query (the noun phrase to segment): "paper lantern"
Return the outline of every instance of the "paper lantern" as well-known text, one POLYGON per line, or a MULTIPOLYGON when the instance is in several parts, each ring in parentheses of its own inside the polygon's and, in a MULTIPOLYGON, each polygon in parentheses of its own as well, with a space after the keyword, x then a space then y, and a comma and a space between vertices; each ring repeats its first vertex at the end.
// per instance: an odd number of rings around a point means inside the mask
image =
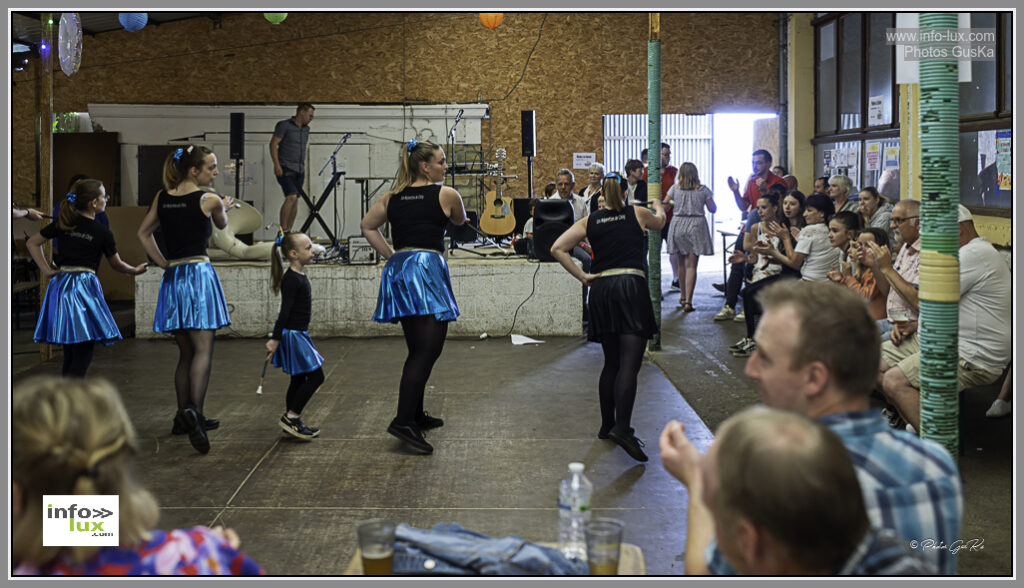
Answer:
POLYGON ((125 30, 131 32, 135 32, 145 27, 148 21, 148 13, 135 13, 118 13, 118 20, 125 30))
POLYGON ((285 20, 288 14, 289 13, 264 13, 265 18, 271 23, 276 25, 279 24, 285 20))
POLYGON ((61 69, 67 76, 71 77, 78 71, 81 63, 82 45, 82 29, 78 13, 63 13, 60 20, 58 38, 58 56, 61 69))
POLYGON ((489 29, 494 29, 501 24, 503 17, 503 13, 480 13, 479 18, 482 24, 489 29))

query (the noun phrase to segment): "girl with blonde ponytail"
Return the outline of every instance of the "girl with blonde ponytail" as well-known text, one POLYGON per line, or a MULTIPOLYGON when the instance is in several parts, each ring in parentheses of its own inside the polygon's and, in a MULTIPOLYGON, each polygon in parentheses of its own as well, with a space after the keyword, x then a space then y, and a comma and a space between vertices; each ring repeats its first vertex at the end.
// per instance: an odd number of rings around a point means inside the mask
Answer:
POLYGON ((120 259, 112 232, 94 220, 97 214, 105 210, 107 197, 103 183, 93 179, 83 179, 74 184, 60 207, 57 220, 28 239, 27 249, 44 277, 50 278, 34 335, 35 342, 63 345, 62 376, 84 378, 92 359, 95 342, 112 345, 121 335, 105 301, 101 285, 96 275, 101 258, 105 257, 115 271, 135 276, 146 271, 147 263, 131 266, 120 259), (46 260, 42 247, 50 239, 55 239, 58 245, 55 261, 59 269, 53 269, 46 260))
POLYGON ((402 149, 394 187, 372 206, 361 222, 362 233, 374 248, 387 262, 383 270, 377 305, 372 319, 377 322, 401 323, 408 350, 400 382, 397 414, 388 427, 388 432, 421 453, 432 454, 433 448, 423 437, 422 430, 443 426, 443 420, 429 415, 423 409, 425 388, 434 364, 442 352, 448 326, 459 315, 444 255, 443 235, 448 222, 461 226, 467 220, 462 198, 456 190, 442 185, 447 167, 444 150, 435 143, 411 139, 402 149), (388 245, 379 229, 390 221, 393 248, 388 245))

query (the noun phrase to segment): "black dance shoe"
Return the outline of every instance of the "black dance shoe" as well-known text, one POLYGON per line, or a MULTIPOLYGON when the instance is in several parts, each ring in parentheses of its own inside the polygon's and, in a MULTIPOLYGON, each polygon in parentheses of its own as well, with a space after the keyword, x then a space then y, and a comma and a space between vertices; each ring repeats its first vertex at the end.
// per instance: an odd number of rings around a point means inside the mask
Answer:
MULTIPOLYGON (((208 419, 204 416, 200 415, 203 420, 205 430, 208 431, 213 430, 219 427, 220 421, 216 419, 208 419)), ((179 435, 187 433, 188 431, 180 427, 177 418, 173 419, 173 425, 171 433, 174 435, 179 435)))
POLYGON ((614 430, 609 431, 608 437, 621 447, 634 459, 641 462, 648 462, 648 457, 641 448, 646 444, 634 436, 631 428, 625 435, 614 430))
POLYGON ((190 406, 179 411, 175 418, 176 425, 186 431, 190 442, 197 451, 203 454, 207 454, 210 449, 210 444, 203 425, 202 417, 190 406))
POLYGON ((432 454, 433 448, 425 439, 417 426, 413 425, 401 425, 392 420, 387 429, 388 433, 403 441, 418 451, 425 454, 432 454))
POLYGON ((439 418, 431 416, 425 411, 421 416, 416 419, 416 426, 422 431, 441 427, 444 425, 444 421, 439 418))

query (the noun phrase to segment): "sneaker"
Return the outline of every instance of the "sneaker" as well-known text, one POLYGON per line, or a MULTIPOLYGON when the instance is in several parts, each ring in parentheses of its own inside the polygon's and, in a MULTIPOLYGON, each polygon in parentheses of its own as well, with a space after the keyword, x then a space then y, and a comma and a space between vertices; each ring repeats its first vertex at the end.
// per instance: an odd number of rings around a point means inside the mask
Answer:
POLYGON ((739 349, 745 346, 748 342, 753 340, 745 337, 735 343, 729 346, 730 351, 739 349))
POLYGON ((289 418, 286 412, 281 418, 279 422, 280 427, 286 432, 297 438, 308 440, 318 436, 320 431, 319 428, 310 427, 303 423, 300 417, 289 418))
POLYGON ((881 413, 887 420, 890 427, 897 429, 905 428, 907 424, 902 418, 894 407, 887 407, 882 409, 881 413))
POLYGON ((734 315, 733 320, 735 322, 745 323, 745 311, 742 311, 734 315))
POLYGON ((756 349, 756 343, 752 340, 748 340, 748 342, 739 348, 731 351, 732 355, 736 357, 748 357, 753 354, 756 349))
POLYGON ((670 285, 669 292, 678 291, 680 290, 679 282, 678 279, 672 281, 670 285))
POLYGON ((1012 403, 1001 400, 997 398, 986 412, 986 417, 991 418, 996 418, 1008 415, 1012 412, 1012 403))
POLYGON ((421 417, 416 419, 416 423, 421 431, 438 428, 444 425, 443 419, 431 416, 426 412, 424 412, 421 417))
POLYGON ((640 449, 646 445, 633 434, 633 429, 629 429, 628 434, 623 434, 612 430, 608 432, 608 437, 622 448, 634 459, 641 462, 647 462, 649 457, 640 449))
POLYGON ((418 451, 425 454, 433 454, 433 448, 424 438, 419 428, 415 425, 402 425, 397 423, 393 420, 387 428, 387 432, 409 445, 418 451))
POLYGON ((179 410, 175 418, 181 428, 187 432, 191 445, 199 452, 206 455, 210 449, 210 444, 203 425, 201 418, 193 407, 189 406, 179 410))
POLYGON ((726 305, 713 317, 713 320, 718 321, 722 321, 732 319, 736 316, 735 310, 726 305))
POLYGON ((720 292, 724 293, 726 289, 726 285, 723 283, 713 283, 712 285, 714 289, 718 290, 720 292))

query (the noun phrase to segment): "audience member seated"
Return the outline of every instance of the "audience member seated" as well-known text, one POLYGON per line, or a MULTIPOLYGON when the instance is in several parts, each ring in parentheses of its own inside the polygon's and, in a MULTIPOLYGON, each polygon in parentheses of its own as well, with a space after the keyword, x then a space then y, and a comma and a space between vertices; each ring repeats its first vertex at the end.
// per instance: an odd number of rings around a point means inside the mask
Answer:
POLYGON ((643 163, 639 160, 635 159, 631 159, 626 162, 624 169, 625 175, 623 182, 623 192, 626 197, 626 204, 647 206, 647 184, 644 180, 644 175, 645 169, 643 163))
POLYGON ((890 221, 894 205, 874 187, 869 186, 862 189, 859 194, 860 205, 858 211, 862 219, 862 226, 880 228, 888 233, 890 242, 895 237, 890 221))
MULTIPOLYGON (((1011 359, 1012 327, 1012 281, 1010 271, 1004 259, 988 241, 978 235, 970 212, 963 205, 959 205, 958 214, 959 228, 960 296, 959 305, 957 390, 990 384, 998 379, 1011 359)), ((896 408, 911 429, 919 431, 921 422, 920 385, 920 348, 918 337, 909 337, 898 344, 896 338, 882 344, 881 381, 884 395, 896 408)))
POLYGON ((598 201, 601 195, 603 181, 606 173, 604 165, 598 162, 590 164, 588 171, 588 176, 589 184, 580 190, 578 195, 583 198, 587 205, 588 214, 595 211, 599 208, 598 201))
POLYGON ((880 288, 888 291, 886 305, 887 319, 877 321, 882 341, 894 338, 895 344, 916 332, 919 311, 918 290, 920 254, 920 223, 919 219, 920 201, 907 199, 899 201, 894 207, 890 222, 895 238, 892 244, 894 248, 901 245, 893 262, 892 253, 879 245, 868 244, 862 251, 862 262, 872 271, 880 288), (898 330, 894 328, 893 323, 900 323, 898 330), (890 332, 899 331, 894 335, 890 332))
POLYGON ((859 208, 859 202, 855 199, 849 198, 853 190, 853 182, 848 176, 840 175, 832 175, 828 181, 828 196, 833 200, 836 213, 846 211, 857 212, 859 208))
POLYGON ((986 412, 986 417, 991 418, 997 418, 1009 415, 1012 411, 1012 399, 1011 395, 1012 385, 1012 366, 1008 367, 1006 375, 998 396, 993 402, 991 406, 986 412))
POLYGON ((864 264, 864 252, 873 242, 888 251, 889 247, 888 236, 884 230, 876 227, 869 227, 859 232, 856 239, 849 243, 849 263, 841 262, 839 269, 828 272, 829 279, 836 283, 841 284, 857 292, 868 306, 869 312, 876 321, 886 321, 886 303, 888 292, 888 282, 882 280, 880 284, 875 278, 873 271, 864 264))
POLYGON ((798 413, 753 407, 729 418, 719 427, 716 440, 704 458, 686 438, 681 424, 673 420, 663 431, 660 441, 662 459, 666 469, 690 488, 698 487, 716 533, 718 545, 726 562, 738 573, 746 575, 849 575, 868 576, 891 575, 936 575, 935 565, 910 551, 906 542, 890 529, 871 527, 855 467, 838 434, 798 413))
POLYGON ((848 252, 849 244, 854 241, 856 235, 862 227, 860 216, 855 213, 848 211, 839 211, 828 221, 828 237, 830 245, 839 251, 840 255, 840 263, 849 263, 848 252))
MULTIPOLYGON (((757 348, 747 361, 745 374, 752 379, 765 406, 799 413, 817 420, 839 435, 853 459, 869 520, 874 527, 893 529, 905 542, 929 539, 951 545, 960 537, 963 507, 962 486, 957 466, 945 448, 933 442, 888 426, 884 418, 870 408, 869 397, 876 380, 872 367, 879 365, 880 345, 875 326, 857 293, 828 282, 782 280, 763 289, 759 297, 765 311, 754 337, 757 348)), ((714 527, 703 498, 702 486, 688 478, 689 499, 686 556, 686 573, 724 573, 728 568, 712 538, 714 527)), ((956 574, 956 562, 949 550, 925 549, 921 554, 943 574, 956 574)), ((761 488, 766 491, 774 482, 762 480, 761 488)), ((834 503, 837 509, 849 508, 847 504, 834 503)), ((665 465, 670 472, 677 467, 665 465)))
POLYGON ((544 189, 544 198, 551 198, 554 194, 556 190, 556 182, 549 182, 544 189))
POLYGON ((807 224, 800 232, 795 247, 790 240, 782 240, 786 252, 770 247, 754 246, 754 252, 760 255, 767 255, 800 272, 802 280, 809 281, 827 280, 827 272, 839 262, 839 251, 830 245, 828 234, 827 223, 834 213, 833 202, 823 194, 814 193, 806 198, 804 217, 807 224))
POLYGON ((133 454, 138 453, 137 437, 118 394, 111 384, 103 380, 75 380, 39 377, 21 382, 14 388, 11 411, 12 553, 13 575, 263 575, 261 567, 239 551, 239 537, 231 529, 196 527, 166 531, 152 529, 159 519, 159 508, 153 496, 139 484, 132 472, 133 454), (102 547, 94 546, 55 547, 43 545, 43 495, 99 495, 119 495, 119 546, 102 547))

